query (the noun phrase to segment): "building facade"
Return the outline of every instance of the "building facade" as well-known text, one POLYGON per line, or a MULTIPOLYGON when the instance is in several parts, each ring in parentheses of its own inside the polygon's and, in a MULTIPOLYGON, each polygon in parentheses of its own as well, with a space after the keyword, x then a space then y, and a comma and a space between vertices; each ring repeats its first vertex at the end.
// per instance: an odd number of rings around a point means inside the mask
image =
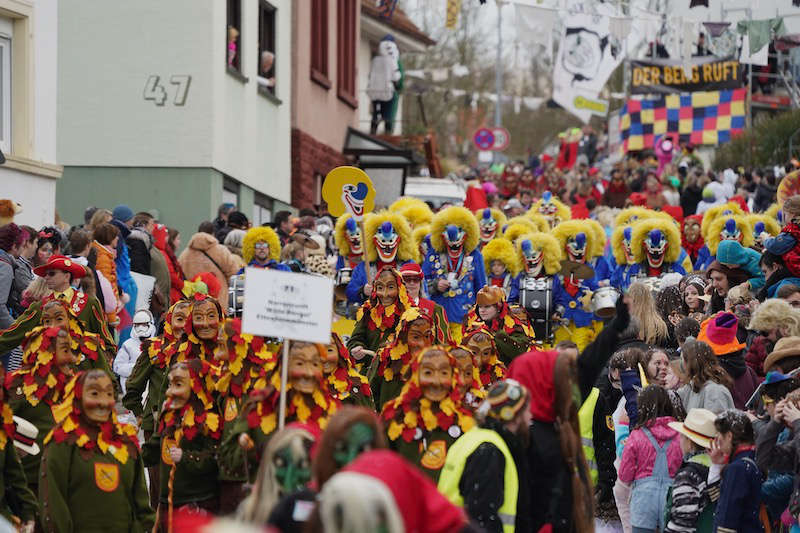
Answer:
POLYGON ((7 160, 0 167, 0 198, 9 198, 23 205, 23 211, 14 218, 16 223, 29 225, 37 228, 55 223, 56 185, 62 174, 62 168, 57 164, 56 141, 56 106, 58 61, 57 50, 59 6, 57 0, 0 0, 0 149, 7 160))
POLYGON ((126 202, 134 211, 156 209, 162 222, 181 231, 185 243, 201 221, 213 218, 221 202, 232 202, 256 224, 269 221, 272 215, 290 204, 290 147, 292 0, 155 0, 86 2, 81 0, 60 0, 59 33, 58 160, 65 168, 57 195, 57 205, 63 217, 72 224, 81 223, 83 211, 89 205, 109 208, 126 202))

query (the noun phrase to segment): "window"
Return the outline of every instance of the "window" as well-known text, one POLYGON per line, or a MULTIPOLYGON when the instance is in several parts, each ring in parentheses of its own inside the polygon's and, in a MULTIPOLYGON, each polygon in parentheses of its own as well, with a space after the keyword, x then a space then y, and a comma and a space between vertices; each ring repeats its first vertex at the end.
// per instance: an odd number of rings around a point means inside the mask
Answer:
POLYGON ((5 154, 9 154, 11 150, 11 39, 0 32, 0 149, 5 154))
POLYGON ((315 172, 314 177, 314 196, 313 203, 315 207, 319 207, 322 203, 322 186, 324 181, 324 177, 320 172, 315 172))
POLYGON ((337 21, 337 85, 339 98, 346 102, 353 107, 357 107, 356 90, 356 32, 357 0, 338 0, 337 21))
POLYGON ((227 67, 241 73, 242 69, 241 64, 242 46, 241 31, 242 27, 241 20, 241 0, 227 0, 226 48, 226 63, 227 67))
POLYGON ((227 176, 223 176, 223 180, 222 203, 230 203, 238 207, 239 205, 239 200, 240 184, 235 180, 227 176))
POLYGON ((315 81, 326 88, 330 88, 331 84, 328 75, 328 0, 311 0, 311 79, 315 81))
POLYGON ((252 226, 259 226, 271 222, 273 202, 266 196, 256 191, 254 200, 252 222, 252 226))
POLYGON ((259 4, 259 48, 257 72, 258 72, 258 83, 259 89, 264 88, 274 95, 275 91, 275 83, 276 67, 275 63, 276 23, 276 8, 264 0, 261 0, 259 4))

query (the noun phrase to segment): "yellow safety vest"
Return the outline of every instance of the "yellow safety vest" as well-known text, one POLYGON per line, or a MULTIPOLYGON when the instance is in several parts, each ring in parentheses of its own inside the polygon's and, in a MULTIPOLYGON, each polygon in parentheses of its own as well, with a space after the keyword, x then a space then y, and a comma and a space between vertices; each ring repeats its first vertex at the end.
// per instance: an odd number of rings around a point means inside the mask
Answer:
POLYGON ((438 484, 439 491, 455 505, 463 507, 463 499, 459 489, 459 485, 466 462, 470 455, 482 444, 487 442, 497 447, 503 455, 505 460, 504 479, 504 498, 503 503, 498 512, 499 517, 503 525, 503 533, 514 533, 519 487, 518 474, 514 460, 505 442, 497 432, 479 427, 473 427, 459 438, 448 450, 446 460, 441 472, 438 484))
POLYGON ((593 424, 595 408, 600 392, 595 386, 578 412, 581 441, 587 463, 589 467, 592 484, 596 485, 598 478, 598 471, 593 440, 593 424))

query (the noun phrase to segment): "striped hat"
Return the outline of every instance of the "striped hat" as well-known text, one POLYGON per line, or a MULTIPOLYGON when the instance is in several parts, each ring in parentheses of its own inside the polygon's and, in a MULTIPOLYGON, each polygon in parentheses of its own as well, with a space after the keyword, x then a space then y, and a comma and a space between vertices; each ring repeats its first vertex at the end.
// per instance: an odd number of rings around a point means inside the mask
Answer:
POLYGON ((517 381, 512 379, 506 379, 496 383, 489 389, 487 397, 479 409, 480 414, 505 422, 511 421, 527 404, 529 397, 529 393, 527 389, 517 381))

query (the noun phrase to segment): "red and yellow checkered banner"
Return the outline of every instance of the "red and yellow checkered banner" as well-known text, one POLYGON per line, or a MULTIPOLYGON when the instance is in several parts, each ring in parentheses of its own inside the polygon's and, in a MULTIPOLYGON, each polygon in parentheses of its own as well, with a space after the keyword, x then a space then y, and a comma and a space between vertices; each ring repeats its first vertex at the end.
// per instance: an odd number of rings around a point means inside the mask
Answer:
POLYGON ((665 134, 671 134, 683 142, 698 145, 716 145, 727 142, 735 135, 742 131, 745 125, 745 106, 746 88, 739 89, 664 95, 653 99, 629 100, 620 111, 620 129, 624 151, 636 151, 653 147, 656 139, 665 134))

